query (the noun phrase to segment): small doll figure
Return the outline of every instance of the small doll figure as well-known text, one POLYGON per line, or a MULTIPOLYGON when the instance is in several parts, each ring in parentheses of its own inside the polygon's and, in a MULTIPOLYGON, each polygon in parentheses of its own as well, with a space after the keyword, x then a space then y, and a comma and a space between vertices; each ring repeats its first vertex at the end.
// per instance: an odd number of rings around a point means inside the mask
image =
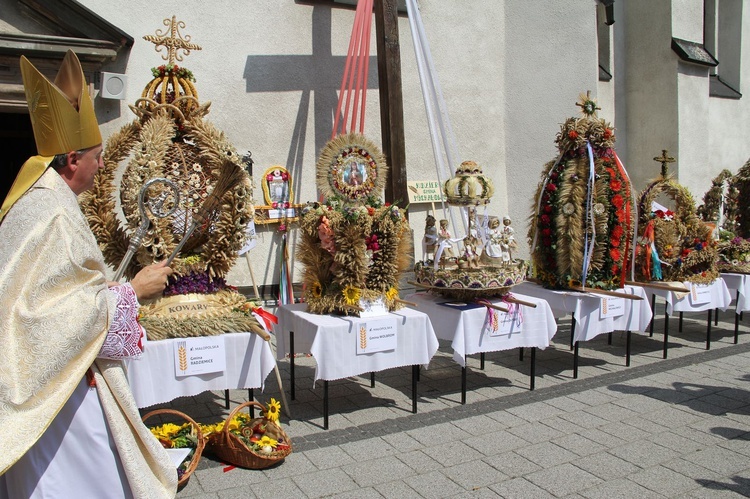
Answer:
POLYGON ((422 244, 423 246, 423 259, 427 260, 430 255, 434 256, 438 239, 438 234, 437 229, 435 226, 435 218, 431 215, 427 215, 425 223, 425 231, 422 244))
POLYGON ((504 252, 503 259, 508 262, 512 262, 512 250, 515 250, 517 247, 517 243, 514 237, 514 230, 511 226, 511 219, 506 215, 503 219, 503 224, 504 226, 502 230, 504 248, 503 249, 504 252), (505 254, 505 253, 507 253, 507 259, 505 254))
POLYGON ((481 258, 483 263, 493 265, 498 265, 504 262, 508 261, 508 254, 505 250, 504 237, 503 230, 500 226, 500 220, 494 216, 490 216, 488 225, 487 238, 484 247, 484 251, 481 258))
POLYGON ((479 242, 478 238, 472 236, 468 236, 463 239, 464 245, 464 256, 467 268, 479 268, 480 257, 477 248, 479 242))
POLYGON ((455 257, 453 250, 453 244, 451 240, 451 235, 448 229, 448 219, 440 219, 440 228, 438 234, 438 243, 441 248, 442 246, 441 261, 448 260, 455 257))

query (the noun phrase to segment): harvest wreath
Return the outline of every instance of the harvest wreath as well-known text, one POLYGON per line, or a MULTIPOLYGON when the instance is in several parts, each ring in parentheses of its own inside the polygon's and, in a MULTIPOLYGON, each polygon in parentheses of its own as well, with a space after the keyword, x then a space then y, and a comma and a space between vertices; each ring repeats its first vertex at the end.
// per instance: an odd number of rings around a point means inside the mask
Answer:
POLYGON ((546 286, 552 288, 572 288, 582 286, 607 290, 613 290, 624 286, 628 267, 629 244, 632 234, 633 219, 631 182, 613 147, 615 138, 613 129, 610 124, 596 116, 597 103, 586 94, 581 94, 578 104, 584 116, 565 120, 555 140, 559 151, 558 159, 546 163, 536 194, 528 235, 531 248, 533 276, 546 286))
MULTIPOLYGON (((174 65, 177 50, 186 46, 183 39, 175 39, 176 27, 185 26, 173 17, 170 24, 172 37, 144 37, 160 46, 168 46, 169 64, 154 71, 154 77, 132 109, 138 117, 108 139, 103 157, 104 167, 96 176, 93 188, 81 197, 82 209, 100 245, 106 262, 116 268, 124 259, 124 276, 132 278, 142 267, 176 256, 170 264, 173 271, 162 299, 141 309, 141 322, 152 339, 214 335, 236 331, 263 331, 254 315, 240 309, 245 301, 235 288, 226 285, 224 278, 236 259, 238 250, 244 245, 247 224, 253 219, 252 184, 239 155, 224 134, 204 119, 211 103, 200 104, 190 71, 174 65), (148 205, 154 215, 153 204, 172 207, 173 216, 146 216, 143 199, 145 188, 155 179, 164 181, 151 192, 148 205), (117 176, 122 164, 126 162, 119 187, 119 199, 125 224, 124 228, 116 210, 117 176), (134 247, 129 245, 139 237, 143 239, 134 247), (188 315, 181 313, 189 309, 195 312, 188 315), (175 186, 171 192, 164 184, 175 186), (146 232, 139 236, 140 227, 146 232)), ((201 49, 197 45, 187 44, 190 49, 201 49)))

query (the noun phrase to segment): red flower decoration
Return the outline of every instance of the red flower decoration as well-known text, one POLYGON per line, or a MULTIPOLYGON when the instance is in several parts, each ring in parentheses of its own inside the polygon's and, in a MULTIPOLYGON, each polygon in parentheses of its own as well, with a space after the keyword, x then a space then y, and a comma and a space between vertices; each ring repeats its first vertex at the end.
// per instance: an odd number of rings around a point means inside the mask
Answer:
POLYGON ((619 238, 614 238, 610 240, 610 243, 612 247, 619 247, 621 242, 619 238))
POLYGON ((542 234, 544 237, 548 237, 551 236, 551 229, 547 228, 546 228, 542 230, 542 234))
POLYGON ((545 213, 551 213, 553 210, 552 206, 548 204, 543 207, 544 214, 545 213))
POLYGON ((615 192, 619 192, 622 187, 622 183, 618 180, 614 180, 614 179, 610 181, 610 189, 615 192))
POLYGON ((547 215, 542 215, 541 218, 541 223, 547 225, 549 224, 551 220, 549 216, 547 215))
POLYGON ((621 257, 621 254, 619 250, 615 248, 611 248, 609 252, 611 258, 616 261, 619 261, 621 257))
POLYGON ((620 270, 619 266, 615 265, 613 265, 612 270, 612 274, 616 275, 619 274, 620 270))
POLYGON ((603 137, 605 140, 610 138, 612 135, 612 130, 611 130, 608 128, 606 128, 603 134, 603 137))
POLYGON ((550 183, 546 185, 546 190, 550 192, 555 192, 557 189, 557 187, 553 184, 550 183))
POLYGON ((287 172, 283 172, 281 176, 282 176, 282 180, 286 181, 288 180, 289 176, 287 172))
POLYGON ((623 228, 618 225, 613 228, 613 229, 611 233, 611 237, 615 239, 617 239, 621 238, 624 232, 623 228))
POLYGON ((612 205, 616 207, 619 210, 623 207, 624 203, 624 198, 620 195, 618 194, 612 197, 612 205))
POLYGON ((568 137, 573 140, 574 140, 578 137, 578 133, 574 130, 572 130, 568 133, 568 137))

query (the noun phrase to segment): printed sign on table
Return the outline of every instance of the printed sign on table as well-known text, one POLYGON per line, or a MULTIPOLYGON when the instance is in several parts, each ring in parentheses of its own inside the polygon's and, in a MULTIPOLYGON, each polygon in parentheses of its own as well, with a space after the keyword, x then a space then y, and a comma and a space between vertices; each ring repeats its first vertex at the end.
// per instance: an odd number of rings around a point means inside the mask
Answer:
POLYGON ((357 341, 356 354, 358 355, 391 350, 395 350, 397 346, 397 323, 395 318, 384 318, 353 323, 357 329, 357 341))
POLYGON ((520 333, 522 329, 523 318, 520 306, 515 306, 508 312, 504 312, 489 308, 487 310, 487 316, 483 328, 483 334, 487 334, 491 337, 504 336, 520 333))
POLYGON ((225 342, 223 336, 212 336, 206 337, 185 338, 174 343, 174 353, 175 375, 179 377, 201 374, 220 372, 225 371, 226 359, 225 342))
POLYGON ((697 305, 709 303, 711 300, 711 287, 708 285, 700 285, 691 283, 690 294, 690 304, 694 306, 697 305))
POLYGON ((605 296, 596 295, 600 297, 601 302, 600 305, 600 319, 621 317, 625 312, 625 298, 605 296))

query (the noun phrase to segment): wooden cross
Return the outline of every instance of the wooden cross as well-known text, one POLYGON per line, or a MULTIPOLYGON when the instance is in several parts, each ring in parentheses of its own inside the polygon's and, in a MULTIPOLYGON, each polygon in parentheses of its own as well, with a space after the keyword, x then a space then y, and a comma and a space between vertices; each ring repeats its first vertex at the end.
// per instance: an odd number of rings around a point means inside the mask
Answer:
POLYGON ((668 164, 675 162, 675 158, 667 156, 668 150, 662 150, 662 155, 653 158, 654 161, 661 162, 661 176, 666 178, 668 174, 668 164))
POLYGON ((177 51, 182 50, 185 55, 189 55, 191 50, 201 50, 200 46, 190 43, 191 37, 187 35, 183 38, 179 31, 186 26, 184 22, 180 21, 176 21, 176 16, 172 16, 171 21, 168 19, 164 19, 163 24, 169 27, 169 30, 156 30, 156 35, 147 35, 142 38, 155 44, 155 50, 160 53, 163 46, 168 52, 167 56, 162 56, 163 60, 168 60, 168 65, 174 65, 176 61, 182 61, 184 56, 177 51))

